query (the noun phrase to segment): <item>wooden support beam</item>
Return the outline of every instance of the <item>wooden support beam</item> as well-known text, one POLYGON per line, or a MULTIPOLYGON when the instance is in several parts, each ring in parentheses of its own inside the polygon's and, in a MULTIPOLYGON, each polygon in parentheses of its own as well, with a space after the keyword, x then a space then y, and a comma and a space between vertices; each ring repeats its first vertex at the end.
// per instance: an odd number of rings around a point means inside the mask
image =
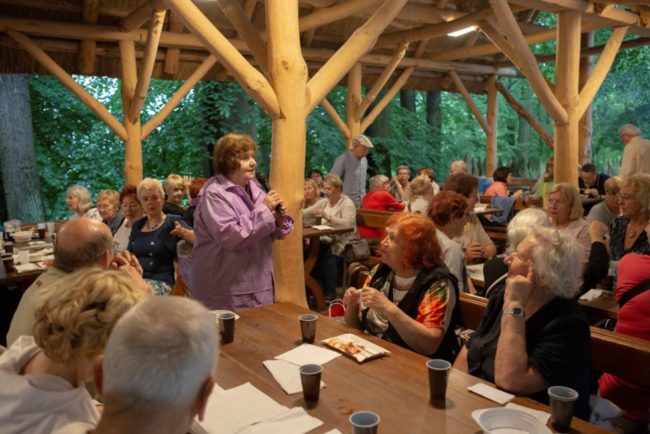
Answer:
POLYGON ((331 104, 327 98, 325 98, 320 102, 320 106, 321 105, 345 138, 346 138, 346 142, 351 136, 350 131, 345 123, 337 112, 335 107, 331 104))
POLYGON ((512 48, 497 28, 498 24, 493 20, 487 20, 479 24, 481 31, 510 59, 515 59, 511 61, 512 65, 516 66, 522 62, 517 51, 512 48))
POLYGON ((365 117, 361 123, 360 133, 363 134, 367 129, 390 102, 395 95, 400 91, 415 69, 414 67, 409 67, 404 70, 400 76, 389 90, 375 106, 371 112, 365 117))
POLYGON ((192 74, 179 88, 169 100, 165 106, 142 127, 141 139, 143 140, 165 120, 189 92, 207 73, 217 62, 216 56, 210 55, 192 74))
MULTIPOLYGON (((178 77, 177 76, 179 68, 180 53, 180 49, 176 48, 166 48, 163 70, 164 73, 173 79, 178 77)), ((182 31, 183 27, 182 23, 175 13, 169 13, 169 31, 175 33, 179 33, 182 31)))
POLYGON ((166 4, 176 13, 180 16, 185 25, 226 68, 240 84, 245 91, 262 106, 272 119, 281 118, 282 114, 276 93, 262 73, 255 69, 230 42, 205 16, 193 3, 182 0, 165 0, 166 4))
POLYGON ((110 128, 111 128, 120 139, 126 140, 126 132, 124 128, 114 116, 99 102, 77 83, 73 80, 74 79, 27 36, 21 33, 7 29, 6 32, 13 39, 37 61, 54 76, 76 96, 83 103, 92 111, 110 128))
POLYGON ((312 110, 342 78, 356 62, 374 46, 379 35, 392 21, 395 16, 408 0, 384 0, 383 4, 379 6, 371 17, 351 35, 348 39, 308 82, 307 87, 309 97, 308 112, 312 110))
POLYGON ((366 94, 354 114, 355 121, 359 121, 369 107, 374 101, 381 90, 388 81, 397 67, 404 57, 408 48, 409 42, 402 42, 395 52, 391 61, 382 72, 382 73, 366 94))
POLYGON ((490 176, 494 172, 497 167, 497 150, 498 112, 498 102, 496 86, 497 79, 496 76, 492 75, 487 78, 487 124, 488 128, 486 146, 486 153, 485 172, 486 176, 490 176))
MULTIPOLYGON (((79 73, 85 75, 94 75, 95 67, 96 45, 96 41, 91 39, 82 39, 80 43, 78 63, 79 73)), ((99 4, 99 0, 83 0, 83 10, 82 17, 84 23, 97 24, 98 20, 99 4)))
MULTIPOLYGON (((579 164, 582 165, 591 162, 593 154, 592 149, 593 125, 593 106, 591 103, 580 118, 578 135, 579 139, 578 156, 579 164)), ((593 70, 593 60, 592 56, 584 57, 581 56, 580 60, 579 83, 579 89, 582 89, 590 77, 593 70)), ((581 34, 581 54, 585 47, 593 47, 594 37, 594 32, 581 34)))
POLYGON ((450 71, 449 74, 457 89, 465 100, 470 110, 484 131, 486 135, 490 135, 490 128, 485 118, 474 101, 473 100, 456 71, 450 71))
POLYGON ((299 12, 298 1, 278 0, 266 0, 266 24, 268 41, 269 75, 283 114, 283 118, 275 118, 272 123, 272 136, 270 182, 284 200, 287 211, 295 220, 295 228, 284 240, 273 242, 273 270, 276 301, 297 303, 307 308, 305 293, 305 276, 303 272, 303 247, 301 213, 302 211, 306 148, 306 125, 308 96, 306 87, 308 71, 301 52, 299 26, 298 22, 299 12))
POLYGON ((124 175, 126 183, 137 185, 143 178, 143 166, 141 132, 141 121, 139 115, 135 118, 129 118, 128 114, 135 95, 137 83, 137 70, 135 50, 135 44, 131 41, 124 40, 119 43, 121 69, 122 71, 122 84, 121 93, 124 116, 124 125, 127 135, 125 142, 124 175))
POLYGON ((557 97, 567 113, 567 122, 561 123, 555 123, 555 156, 554 177, 555 183, 568 182, 577 187, 578 172, 579 124, 580 118, 577 114, 577 106, 579 101, 580 33, 581 17, 580 12, 571 10, 558 13, 558 30, 557 47, 558 57, 556 63, 556 93, 557 97))
POLYGON ((486 8, 454 20, 438 24, 428 26, 424 26, 416 29, 396 32, 383 36, 378 40, 377 45, 379 47, 393 46, 401 42, 405 41, 409 42, 428 39, 432 39, 447 35, 449 33, 456 31, 475 25, 491 16, 492 12, 489 8, 486 8))
POLYGON ((129 108, 128 117, 132 121, 139 117, 146 97, 155 64, 158 47, 165 19, 166 9, 158 9, 152 11, 151 18, 149 22, 148 36, 141 67, 134 95, 129 108))
POLYGON ((506 101, 515 111, 521 117, 537 132, 545 143, 551 148, 553 148, 553 140, 551 136, 542 124, 537 120, 535 116, 516 100, 514 96, 510 92, 498 79, 496 82, 496 88, 503 96, 506 101))
MULTIPOLYGON (((531 87, 553 120, 557 123, 566 123, 568 119, 566 111, 560 104, 547 83, 536 62, 534 56, 530 50, 513 14, 506 0, 489 0, 492 6, 499 25, 500 30, 512 51, 517 52, 517 58, 513 60, 528 80, 531 87)), ((498 41, 492 41, 496 44, 498 41)), ((580 29, 578 26, 578 33, 580 29)))
POLYGON ((139 28, 144 24, 151 19, 153 10, 160 10, 165 8, 162 0, 152 0, 144 3, 133 11, 132 13, 125 17, 120 22, 121 28, 125 31, 131 31, 139 28))
POLYGON ((592 101, 607 75, 615 59, 619 48, 628 29, 627 26, 614 29, 602 53, 589 78, 580 92, 579 97, 579 103, 577 109, 577 117, 582 117, 592 101))
POLYGON ((347 141, 347 149, 352 149, 353 146, 352 141, 354 137, 360 133, 361 122, 355 115, 358 111, 362 100, 361 91, 362 83, 363 67, 361 63, 355 63, 348 74, 346 106, 347 120, 347 124, 350 135, 347 141))
POLYGON ((356 14, 381 2, 381 0, 348 0, 335 4, 329 7, 315 10, 309 14, 301 17, 299 21, 300 25, 300 32, 304 32, 348 17, 356 14))
POLYGON ((245 0, 244 9, 245 12, 249 20, 253 19, 252 18, 257 4, 257 0, 245 0))
POLYGON ((220 7, 223 12, 237 31, 239 35, 245 42, 262 71, 266 71, 268 67, 268 59, 267 55, 266 44, 258 32, 258 30, 254 27, 246 13, 239 3, 233 0, 217 0, 220 7))

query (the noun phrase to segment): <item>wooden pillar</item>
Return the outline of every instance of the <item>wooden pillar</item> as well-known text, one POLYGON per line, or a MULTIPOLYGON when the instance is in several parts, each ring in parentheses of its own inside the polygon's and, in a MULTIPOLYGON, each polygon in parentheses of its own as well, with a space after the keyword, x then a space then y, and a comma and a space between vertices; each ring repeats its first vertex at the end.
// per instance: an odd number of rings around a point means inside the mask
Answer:
MULTIPOLYGON (((584 114, 580 119, 579 124, 579 143, 578 158, 581 165, 592 161, 592 135, 593 131, 592 104, 589 104, 584 114)), ((586 56, 581 58, 580 64, 579 83, 581 90, 589 78, 592 72, 593 67, 592 56, 586 56)), ((593 46, 594 38, 594 32, 588 32, 581 35, 581 47, 587 48, 593 46)))
POLYGON ((568 119, 566 123, 555 122, 555 161, 554 178, 556 183, 563 182, 569 182, 577 187, 578 169, 578 130, 579 118, 578 114, 579 92, 580 36, 581 16, 579 11, 566 11, 558 12, 557 43, 556 74, 555 96, 566 111, 568 119))
POLYGON ((306 306, 304 273, 303 272, 301 203, 303 199, 303 185, 306 150, 307 82, 308 72, 306 64, 302 55, 300 41, 298 0, 267 0, 266 5, 266 25, 268 41, 268 68, 271 84, 277 96, 282 116, 272 120, 272 140, 270 180, 272 188, 276 189, 284 199, 288 213, 295 218, 295 230, 284 240, 273 244, 276 300, 296 303, 306 306))
POLYGON ((362 63, 355 63, 348 74, 348 84, 346 104, 347 120, 347 124, 350 135, 347 139, 347 149, 352 149, 352 139, 361 132, 361 124, 360 120, 356 119, 356 114, 361 102, 362 67, 362 63))
POLYGON ((121 94, 124 114, 124 126, 126 130, 124 176, 127 184, 128 183, 137 185, 143 178, 142 142, 141 139, 141 126, 140 115, 132 119, 127 115, 129 111, 134 98, 137 81, 137 73, 135 49, 133 41, 129 40, 123 40, 119 42, 122 73, 122 90, 121 94))
POLYGON ((494 75, 490 75, 487 80, 487 122, 489 129, 487 135, 485 169, 485 175, 489 177, 492 175, 497 166, 497 137, 498 115, 498 104, 496 82, 497 77, 494 75))

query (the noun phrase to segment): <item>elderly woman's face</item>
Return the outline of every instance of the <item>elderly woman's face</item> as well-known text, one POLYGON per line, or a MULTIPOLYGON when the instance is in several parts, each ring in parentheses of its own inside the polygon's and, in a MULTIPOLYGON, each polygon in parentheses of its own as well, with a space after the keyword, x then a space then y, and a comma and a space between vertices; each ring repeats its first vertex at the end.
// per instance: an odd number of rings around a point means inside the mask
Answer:
POLYGON ((380 244, 381 250, 381 261, 394 270, 403 266, 403 257, 402 240, 398 233, 396 226, 391 226, 386 228, 385 235, 380 244))
POLYGON ((166 193, 167 195, 167 201, 174 204, 180 205, 185 195, 185 190, 184 185, 180 182, 176 183, 170 183, 167 187, 166 193))
POLYGON ((97 209, 99 213, 103 220, 109 220, 115 217, 117 210, 113 204, 109 199, 102 199, 97 202, 97 209))
POLYGON ((314 199, 317 195, 316 196, 316 191, 312 183, 305 183, 304 186, 304 197, 306 200, 310 200, 314 199))
POLYGON ((622 214, 628 217, 635 217, 639 215, 642 211, 643 207, 641 203, 637 198, 637 196, 631 186, 623 186, 620 190, 618 196, 617 195, 620 208, 622 214))
POLYGON ((79 199, 76 195, 68 194, 66 198, 66 204, 71 211, 77 212, 79 205, 79 199))
POLYGON ((143 214, 143 210, 142 206, 134 196, 129 195, 124 197, 122 201, 122 211, 125 217, 130 220, 133 220, 141 218, 143 214))
POLYGON ((140 198, 141 203, 144 210, 145 214, 150 215, 156 215, 162 213, 163 199, 159 191, 152 189, 145 189, 141 191, 140 198))
POLYGON ((341 191, 339 188, 334 187, 330 181, 325 181, 324 186, 324 190, 327 198, 332 199, 338 199, 340 197, 341 191))
POLYGON ((532 237, 528 237, 518 245, 516 250, 505 257, 504 263, 508 266, 509 275, 516 275, 527 276, 530 268, 530 264, 532 261, 532 254, 534 246, 534 240, 532 237))
POLYGON ((244 153, 239 160, 240 166, 227 176, 234 183, 242 186, 248 184, 249 181, 255 179, 256 168, 257 164, 255 159, 255 155, 253 150, 249 150, 244 153))
POLYGON ((562 224, 570 222, 570 206, 568 202, 558 191, 554 193, 549 194, 547 201, 547 210, 549 215, 553 220, 553 222, 557 224, 562 224))

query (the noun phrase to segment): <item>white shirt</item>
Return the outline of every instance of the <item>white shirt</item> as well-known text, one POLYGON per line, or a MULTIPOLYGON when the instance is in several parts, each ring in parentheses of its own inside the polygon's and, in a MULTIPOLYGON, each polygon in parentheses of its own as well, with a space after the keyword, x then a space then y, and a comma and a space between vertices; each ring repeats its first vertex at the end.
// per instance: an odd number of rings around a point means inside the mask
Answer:
POLYGON ((443 261, 452 274, 458 279, 458 287, 459 293, 465 291, 465 275, 464 271, 465 267, 465 258, 462 248, 459 243, 451 239, 440 230, 436 230, 436 236, 442 252, 443 261))
POLYGON ((116 252, 120 252, 125 251, 128 249, 129 238, 132 228, 126 226, 128 220, 125 218, 120 226, 113 236, 113 241, 116 252))
POLYGON ((639 136, 636 136, 626 144, 624 148, 620 171, 620 176, 628 177, 638 173, 650 173, 650 141, 639 136))
POLYGON ((92 399, 84 387, 74 387, 66 380, 58 376, 46 374, 35 374, 19 375, 28 362, 41 351, 32 337, 22 336, 0 357, 0 426, 0 432, 4 434, 49 434, 54 430, 72 422, 79 421, 95 424, 99 421, 99 415, 92 399))

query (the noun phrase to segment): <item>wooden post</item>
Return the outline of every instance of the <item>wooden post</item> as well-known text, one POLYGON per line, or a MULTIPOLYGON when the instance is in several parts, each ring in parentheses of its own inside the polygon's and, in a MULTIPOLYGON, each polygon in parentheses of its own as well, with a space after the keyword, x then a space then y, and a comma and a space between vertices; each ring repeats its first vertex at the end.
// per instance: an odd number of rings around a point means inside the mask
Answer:
POLYGON ((556 64, 556 78, 555 93, 558 100, 566 112, 567 122, 563 123, 555 122, 555 160, 554 177, 555 183, 568 182, 577 187, 578 171, 578 126, 580 118, 577 111, 579 99, 580 33, 581 16, 579 11, 566 10, 558 13, 557 57, 556 64))
POLYGON ((449 74, 453 81, 456 87, 459 92, 463 97, 468 105, 470 110, 479 123, 481 127, 484 131, 486 135, 490 135, 490 129, 487 122, 485 118, 472 98, 471 95, 462 82, 460 77, 456 71, 452 70, 449 74))
POLYGON ((126 183, 137 185, 143 178, 142 142, 141 141, 141 126, 140 115, 133 118, 127 116, 134 98, 137 81, 137 72, 135 51, 135 47, 133 41, 122 40, 119 44, 122 73, 122 90, 121 94, 124 114, 124 126, 126 130, 124 173, 126 183))
POLYGON ((485 170, 486 170, 485 175, 490 176, 492 175, 497 166, 497 137, 498 115, 498 104, 496 84, 496 75, 490 75, 487 80, 487 124, 489 129, 487 133, 486 155, 485 170))
MULTIPOLYGON (((80 74, 89 75, 93 75, 95 68, 96 41, 88 39, 84 39, 80 41, 79 53, 79 57, 78 61, 80 74)), ((86 23, 97 24, 98 20, 99 4, 99 0, 83 0, 83 21, 86 23)))
POLYGON ((352 149, 352 139, 360 133, 361 124, 360 120, 355 116, 361 103, 362 68, 362 63, 355 63, 348 74, 347 98, 346 102, 347 124, 349 133, 349 137, 347 139, 347 149, 352 149))
POLYGON ((299 24, 299 7, 298 0, 267 0, 266 5, 266 24, 268 43, 268 68, 271 84, 276 94, 283 116, 272 120, 272 140, 270 181, 272 186, 283 197, 288 213, 295 218, 295 228, 285 240, 273 243, 276 300, 295 303, 306 306, 305 285, 303 270, 301 205, 303 198, 303 183, 305 168, 306 138, 307 95, 306 88, 308 69, 301 52, 299 24))
MULTIPOLYGON (((579 164, 584 164, 590 162, 592 158, 592 149, 591 142, 593 130, 592 105, 590 104, 580 119, 579 123, 578 156, 579 164)), ((581 57, 579 77, 579 87, 582 89, 591 74, 593 65, 592 56, 581 57)), ((581 35, 581 47, 588 48, 592 46, 594 41, 594 32, 589 32, 581 35)))

